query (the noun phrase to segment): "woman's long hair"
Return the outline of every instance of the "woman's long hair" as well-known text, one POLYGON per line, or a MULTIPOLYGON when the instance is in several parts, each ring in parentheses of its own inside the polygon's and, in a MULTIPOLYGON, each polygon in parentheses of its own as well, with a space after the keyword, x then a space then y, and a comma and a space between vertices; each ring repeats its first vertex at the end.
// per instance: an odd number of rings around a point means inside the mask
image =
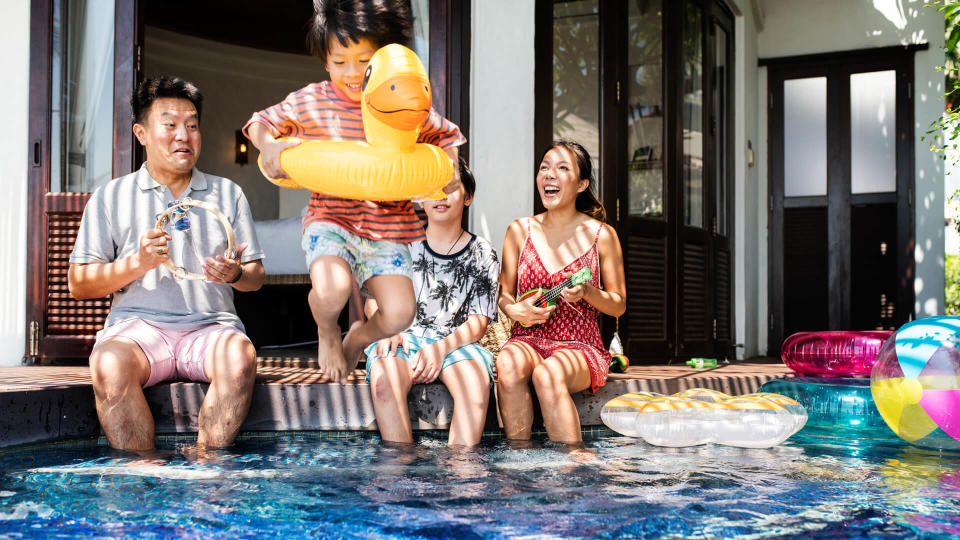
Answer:
POLYGON ((549 147, 542 153, 540 163, 549 151, 558 147, 563 147, 572 153, 575 157, 580 179, 589 181, 588 188, 578 194, 575 203, 575 209, 601 222, 606 222, 606 212, 603 205, 594 193, 594 187, 595 181, 590 156, 582 145, 574 141, 561 139, 553 141, 549 147))

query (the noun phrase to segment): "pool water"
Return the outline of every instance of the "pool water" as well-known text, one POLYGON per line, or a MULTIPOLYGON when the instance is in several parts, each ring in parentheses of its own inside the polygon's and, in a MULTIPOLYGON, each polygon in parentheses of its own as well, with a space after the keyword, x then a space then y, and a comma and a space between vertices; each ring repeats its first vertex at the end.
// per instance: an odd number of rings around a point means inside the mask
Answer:
POLYGON ((375 435, 334 438, 318 433, 273 434, 245 437, 228 450, 198 456, 187 439, 161 439, 161 448, 151 460, 121 453, 92 442, 20 449, 0 453, 0 538, 67 536, 249 538, 344 537, 490 538, 495 537, 579 538, 634 537, 939 537, 960 532, 960 454, 922 450, 891 439, 857 440, 835 430, 821 433, 802 432, 779 447, 765 450, 712 446, 678 449, 659 448, 628 438, 603 433, 586 439, 587 453, 570 453, 566 447, 541 440, 519 449, 500 438, 487 438, 473 451, 447 449, 442 436, 425 436, 409 447, 383 445, 375 435))

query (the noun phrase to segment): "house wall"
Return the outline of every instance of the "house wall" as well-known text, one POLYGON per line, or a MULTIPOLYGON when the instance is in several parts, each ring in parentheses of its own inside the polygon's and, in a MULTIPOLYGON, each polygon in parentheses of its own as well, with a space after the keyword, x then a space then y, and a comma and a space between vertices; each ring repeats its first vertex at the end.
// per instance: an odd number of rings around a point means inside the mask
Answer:
POLYGON ((0 200, 0 248, 3 254, 0 264, 0 350, 0 366, 19 365, 24 354, 25 331, 26 211, 28 156, 28 104, 30 45, 30 2, 26 0, 6 0, 0 4, 0 69, 5 81, 0 87, 0 103, 6 104, 4 125, 7 134, 0 148, 0 175, 4 188, 4 195, 0 200))
POLYGON ((477 181, 476 197, 470 213, 470 230, 484 237, 500 250, 508 226, 513 220, 530 214, 533 208, 534 114, 534 0, 473 0, 472 5, 471 30, 470 119, 470 162, 477 181))
POLYGON ((761 287, 761 260, 765 260, 766 244, 766 186, 761 184, 758 172, 763 146, 759 138, 757 105, 758 95, 757 40, 758 15, 751 0, 741 0, 731 3, 737 13, 735 21, 734 100, 734 270, 734 333, 737 346, 736 354, 740 359, 758 356, 766 350, 767 328, 760 303, 766 304, 765 286, 761 287), (748 163, 748 143, 754 154, 753 164, 748 163))
MULTIPOLYGON (((929 49, 915 53, 914 113, 915 189, 914 195, 916 248, 915 311, 917 317, 942 314, 944 307, 944 180, 943 161, 929 150, 930 142, 920 141, 930 123, 944 111, 944 76, 935 69, 944 62, 944 21, 942 13, 918 0, 847 0, 840 2, 833 0, 805 0, 801 10, 794 0, 766 0, 762 5, 765 13, 763 29, 758 33, 759 57, 770 58, 921 43, 929 43, 929 49)), ((757 107, 761 112, 758 122, 766 125, 766 107, 757 107)), ((759 183, 766 185, 768 181, 765 174, 759 183)))

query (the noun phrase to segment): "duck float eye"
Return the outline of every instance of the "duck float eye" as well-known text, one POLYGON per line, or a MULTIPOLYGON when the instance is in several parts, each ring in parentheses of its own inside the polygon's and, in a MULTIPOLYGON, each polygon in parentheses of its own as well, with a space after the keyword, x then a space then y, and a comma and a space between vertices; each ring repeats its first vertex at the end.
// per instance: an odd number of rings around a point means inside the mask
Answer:
POLYGON ((290 179, 269 179, 280 187, 301 188, 349 199, 380 201, 393 201, 427 197, 440 200, 446 196, 441 189, 454 177, 453 165, 447 154, 437 146, 417 142, 422 126, 430 114, 431 104, 428 75, 422 63, 413 51, 399 44, 390 44, 378 50, 371 58, 363 78, 361 89, 361 110, 365 141, 332 141, 310 140, 283 150, 279 163, 290 179))

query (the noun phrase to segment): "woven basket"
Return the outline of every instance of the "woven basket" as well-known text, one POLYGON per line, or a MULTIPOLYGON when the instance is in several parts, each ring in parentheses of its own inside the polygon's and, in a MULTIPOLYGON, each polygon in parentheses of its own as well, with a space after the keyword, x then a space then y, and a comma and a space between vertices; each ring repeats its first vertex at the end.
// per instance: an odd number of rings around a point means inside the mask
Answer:
POLYGON ((496 376, 496 363, 499 353, 506 341, 510 338, 513 321, 500 310, 498 310, 498 320, 488 324, 485 335, 480 339, 480 344, 488 350, 494 355, 494 373, 496 376))

